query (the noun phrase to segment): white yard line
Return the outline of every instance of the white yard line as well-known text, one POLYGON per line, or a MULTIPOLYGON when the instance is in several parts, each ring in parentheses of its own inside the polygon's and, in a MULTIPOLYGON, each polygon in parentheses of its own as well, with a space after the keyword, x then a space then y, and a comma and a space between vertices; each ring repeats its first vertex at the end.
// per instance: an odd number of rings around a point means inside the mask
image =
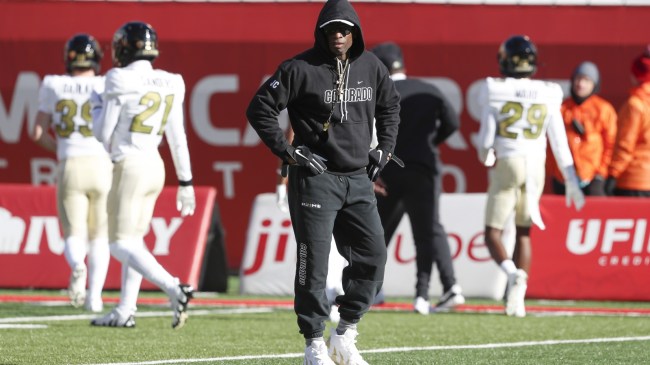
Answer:
MULTIPOLYGON (((432 346, 426 347, 413 347, 383 348, 361 351, 361 353, 383 353, 404 352, 427 351, 456 350, 504 348, 534 346, 542 346, 572 344, 585 344, 594 343, 617 342, 650 341, 650 336, 641 336, 637 337, 622 337, 604 338, 561 340, 528 341, 524 342, 498 343, 487 344, 465 345, 432 346)), ((289 353, 285 354, 261 355, 250 355, 194 359, 177 359, 139 362, 91 364, 94 365, 149 365, 166 364, 189 363, 214 362, 245 360, 288 358, 298 358, 305 355, 302 353, 289 353)))
POLYGON ((0 324, 0 329, 43 329, 48 327, 47 325, 35 324, 0 324))
MULTIPOLYGON (((80 315, 69 315, 47 316, 22 317, 4 318, 0 318, 0 324, 34 322, 40 322, 82 320, 90 320, 101 316, 103 314, 82 314, 80 315)), ((258 313, 268 313, 273 312, 273 308, 236 308, 232 309, 197 310, 190 310, 189 312, 191 316, 200 316, 218 314, 235 314, 258 313)), ((172 312, 170 311, 144 311, 137 313, 137 318, 152 317, 158 317, 171 316, 172 312)))

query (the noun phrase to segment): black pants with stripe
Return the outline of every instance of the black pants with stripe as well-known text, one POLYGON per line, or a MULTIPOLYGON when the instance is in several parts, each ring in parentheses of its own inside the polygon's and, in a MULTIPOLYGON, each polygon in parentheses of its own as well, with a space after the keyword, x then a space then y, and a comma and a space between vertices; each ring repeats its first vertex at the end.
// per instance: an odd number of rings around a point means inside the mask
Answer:
POLYGON ((416 265, 417 269, 416 290, 416 295, 428 299, 428 294, 433 264, 437 265, 444 292, 448 291, 456 282, 452 260, 446 232, 440 221, 440 212, 441 176, 423 167, 411 164, 402 169, 393 164, 388 164, 382 173, 381 177, 387 187, 388 193, 387 197, 378 197, 378 208, 385 231, 385 240, 388 245, 405 212, 409 215, 416 251, 416 265))
POLYGON ((339 252, 350 264, 343 269, 343 284, 344 294, 336 298, 341 318, 351 322, 358 322, 369 309, 382 285, 386 260, 386 248, 384 240, 384 233, 379 216, 372 184, 365 173, 351 176, 340 176, 328 173, 314 176, 305 168, 291 166, 289 174, 288 197, 292 222, 297 245, 297 253, 294 308, 298 318, 298 325, 305 338, 313 338, 322 336, 329 313, 329 306, 325 291, 331 240, 333 234, 339 252))

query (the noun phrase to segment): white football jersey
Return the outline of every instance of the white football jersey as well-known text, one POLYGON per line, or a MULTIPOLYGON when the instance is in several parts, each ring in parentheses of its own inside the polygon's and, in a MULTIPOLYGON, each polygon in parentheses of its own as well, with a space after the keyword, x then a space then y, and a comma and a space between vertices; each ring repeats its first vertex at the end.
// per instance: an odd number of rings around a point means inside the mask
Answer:
POLYGON ((494 149, 497 158, 534 155, 538 157, 546 156, 547 134, 556 159, 562 168, 573 164, 573 162, 566 138, 566 134, 560 108, 563 98, 562 90, 558 84, 539 80, 507 78, 494 78, 488 77, 480 93, 479 100, 482 110, 481 123, 478 141, 479 158, 482 162, 486 161, 490 149, 494 149))
POLYGON ((134 62, 123 68, 112 68, 106 75, 105 92, 101 95, 102 108, 95 121, 95 134, 110 152, 113 161, 119 161, 129 154, 157 153, 164 133, 171 150, 179 180, 187 181, 192 179, 186 134, 184 129, 183 106, 185 87, 182 76, 153 68, 149 61, 141 60, 134 62))
POLYGON ((102 90, 104 86, 104 76, 89 77, 85 76, 55 75, 46 75, 39 90, 39 111, 51 115, 52 119, 52 125, 57 141, 57 157, 60 161, 70 157, 80 156, 101 155, 107 154, 102 146, 92 134, 92 120, 90 111, 91 107, 89 100, 91 93, 94 89, 102 90))

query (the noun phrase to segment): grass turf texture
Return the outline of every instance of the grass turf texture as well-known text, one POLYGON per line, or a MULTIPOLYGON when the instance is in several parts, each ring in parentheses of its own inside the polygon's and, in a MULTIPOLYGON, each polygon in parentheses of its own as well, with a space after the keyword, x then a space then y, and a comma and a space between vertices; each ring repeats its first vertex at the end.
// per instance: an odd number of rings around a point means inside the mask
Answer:
MULTIPOLYGON (((140 305, 135 329, 98 328, 89 326, 89 313, 65 305, 47 306, 37 303, 0 303, 0 324, 7 324, 10 318, 56 316, 87 316, 81 319, 20 321, 12 324, 42 324, 48 328, 24 329, 0 328, 0 364, 90 364, 151 362, 155 363, 246 364, 301 364, 304 343, 297 329, 295 314, 289 309, 272 309, 262 313, 226 313, 227 308, 191 306, 188 324, 178 332, 171 329, 171 312, 163 306, 140 305), (143 315, 153 312, 165 312, 149 318, 143 315)), ((406 311, 370 311, 359 325, 358 346, 370 364, 646 364, 650 355, 650 316, 631 317, 621 316, 529 316, 525 318, 510 318, 500 314, 460 313, 438 313, 426 317, 406 311), (632 337, 647 336, 642 340, 621 342, 611 341, 592 343, 540 343, 536 342, 632 337), (501 343, 503 347, 487 346, 483 349, 476 346, 501 343), (381 349, 388 352, 363 352, 381 349)), ((635 308, 649 309, 650 303, 558 302, 552 303, 529 300, 526 305, 635 308)), ((0 295, 42 294, 63 295, 60 291, 0 291, 0 295)), ((470 300, 469 304, 501 304, 490 300, 470 300)), ((228 293, 217 297, 239 299, 251 297, 228 293)), ((159 293, 143 293, 143 297, 165 297, 159 293)), ((114 297, 117 292, 107 292, 105 297, 114 297)), ((396 301, 411 302, 407 297, 396 301)), ((105 313, 114 305, 108 304, 105 313)))

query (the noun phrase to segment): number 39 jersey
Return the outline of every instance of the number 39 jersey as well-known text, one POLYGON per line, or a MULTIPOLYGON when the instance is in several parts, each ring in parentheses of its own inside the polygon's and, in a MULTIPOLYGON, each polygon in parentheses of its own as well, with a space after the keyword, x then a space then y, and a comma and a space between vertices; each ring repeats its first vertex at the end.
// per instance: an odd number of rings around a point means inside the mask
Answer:
POLYGON ((547 135, 559 164, 564 167, 573 163, 566 139, 566 134, 560 108, 563 97, 562 90, 558 84, 539 80, 507 78, 487 78, 484 86, 479 95, 482 112, 478 142, 479 158, 484 162, 489 149, 494 149, 497 158, 512 156, 525 156, 529 155, 546 156, 546 139, 547 135))
POLYGON ((105 91, 101 97, 103 110, 95 122, 102 129, 94 132, 109 150, 113 161, 119 161, 129 154, 158 153, 158 148, 164 134, 174 158, 177 175, 180 180, 191 180, 190 162, 186 136, 183 123, 183 106, 185 87, 182 76, 153 68, 149 61, 142 60, 134 62, 123 68, 113 68, 107 73, 105 91))
POLYGON ((87 77, 83 76, 57 75, 46 75, 39 90, 39 111, 51 115, 52 119, 52 127, 57 139, 57 160, 63 160, 70 157, 100 155, 105 155, 106 153, 102 145, 94 137, 92 131, 89 99, 92 91, 104 89, 104 77, 100 76, 87 77))

